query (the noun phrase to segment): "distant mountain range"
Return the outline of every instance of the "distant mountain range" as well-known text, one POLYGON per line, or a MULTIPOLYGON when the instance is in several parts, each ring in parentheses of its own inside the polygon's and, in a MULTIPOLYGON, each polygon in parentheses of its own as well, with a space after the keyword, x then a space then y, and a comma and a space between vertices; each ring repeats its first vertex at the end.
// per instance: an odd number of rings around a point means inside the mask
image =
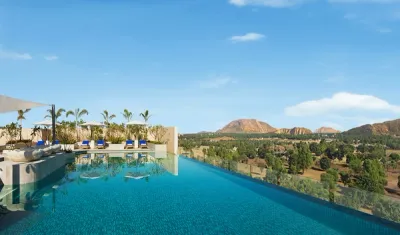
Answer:
MULTIPOLYGON (((265 133, 288 134, 296 135, 305 134, 318 133, 323 134, 327 134, 340 133, 340 131, 330 127, 322 127, 317 129, 313 132, 309 129, 303 127, 283 128, 277 128, 273 127, 267 123, 254 119, 240 119, 232 121, 219 130, 216 131, 216 133, 265 133)), ((341 133, 351 135, 393 135, 400 136, 400 118, 395 120, 387 121, 382 123, 378 123, 359 126, 351 129, 341 133)), ((214 133, 212 132, 198 132, 201 133, 214 133)))
POLYGON ((275 128, 267 123, 254 119, 239 119, 230 122, 225 126, 221 129, 216 132, 219 133, 266 133, 289 134, 296 135, 301 134, 310 134, 313 132, 308 129, 303 127, 285 128, 275 128))
POLYGON ((358 135, 400 135, 400 119, 395 119, 397 120, 387 121, 382 123, 378 123, 365 125, 359 127, 353 128, 343 133, 345 134, 358 135))

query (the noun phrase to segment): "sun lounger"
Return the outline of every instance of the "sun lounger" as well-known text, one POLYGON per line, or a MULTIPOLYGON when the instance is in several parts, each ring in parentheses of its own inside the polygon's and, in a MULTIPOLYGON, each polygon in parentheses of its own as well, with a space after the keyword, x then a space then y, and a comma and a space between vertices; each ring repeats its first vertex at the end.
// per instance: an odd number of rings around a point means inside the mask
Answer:
POLYGON ((139 158, 143 158, 147 157, 147 154, 143 153, 138 153, 138 158, 141 159, 139 158))
POLYGON ((45 145, 45 141, 41 140, 37 142, 36 145, 37 146, 44 146, 45 145))
POLYGON ((90 149, 90 147, 89 140, 83 140, 79 147, 81 148, 79 149, 90 149))
POLYGON ((87 155, 82 156, 82 158, 90 158, 90 154, 85 154, 87 155))
POLYGON ((134 147, 134 141, 132 140, 126 140, 126 146, 125 144, 124 149, 133 149, 134 147))
POLYGON ((104 140, 98 140, 96 146, 97 149, 104 149, 105 148, 105 144, 104 140))
POLYGON ((124 156, 127 158, 132 158, 133 156, 133 154, 131 153, 129 153, 124 156))
POLYGON ((139 140, 139 147, 143 149, 143 148, 147 149, 148 148, 147 145, 147 141, 145 140, 139 140))

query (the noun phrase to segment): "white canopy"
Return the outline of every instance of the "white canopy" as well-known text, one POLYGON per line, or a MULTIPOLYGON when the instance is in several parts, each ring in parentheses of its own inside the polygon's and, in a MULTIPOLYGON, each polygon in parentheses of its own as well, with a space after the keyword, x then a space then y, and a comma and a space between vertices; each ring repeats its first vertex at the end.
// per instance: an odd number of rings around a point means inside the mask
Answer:
POLYGON ((0 113, 4 113, 9 112, 33 108, 43 106, 48 106, 48 104, 45 104, 28 101, 23 100, 9 97, 4 95, 0 95, 0 113))
MULTIPOLYGON (((42 120, 44 121, 34 123, 34 125, 50 126, 52 126, 52 120, 42 120)), ((59 125, 59 123, 56 123, 56 125, 59 125)))
POLYGON ((88 121, 90 122, 86 122, 82 124, 79 125, 81 126, 103 126, 105 125, 99 122, 93 121, 88 121))
POLYGON ((147 125, 145 122, 136 120, 132 120, 134 121, 127 122, 126 125, 147 125))

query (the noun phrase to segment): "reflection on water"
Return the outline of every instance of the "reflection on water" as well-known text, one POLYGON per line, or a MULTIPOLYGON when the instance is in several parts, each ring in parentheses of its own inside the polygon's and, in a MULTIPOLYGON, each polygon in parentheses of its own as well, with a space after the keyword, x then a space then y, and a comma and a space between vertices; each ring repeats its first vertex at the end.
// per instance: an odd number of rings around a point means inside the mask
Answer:
POLYGON ((5 186, 0 189, 0 231, 4 228, 28 216, 39 208, 43 209, 49 213, 53 213, 56 211, 57 197, 68 195, 68 184, 75 184, 83 186, 92 180, 98 180, 106 182, 111 178, 121 178, 121 182, 125 182, 140 180, 145 180, 145 182, 150 182, 152 177, 157 177, 166 174, 178 175, 178 156, 152 153, 92 153, 76 155, 75 160, 64 167, 57 170, 51 175, 43 180, 35 183, 11 186, 5 186), (43 198, 51 197, 52 205, 48 208, 43 208, 43 198))

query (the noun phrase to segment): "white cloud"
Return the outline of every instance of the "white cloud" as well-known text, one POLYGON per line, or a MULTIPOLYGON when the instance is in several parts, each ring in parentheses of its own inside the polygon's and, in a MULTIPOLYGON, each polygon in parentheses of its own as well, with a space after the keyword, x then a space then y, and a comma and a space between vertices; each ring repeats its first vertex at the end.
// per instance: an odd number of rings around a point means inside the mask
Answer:
POLYGON ((32 56, 30 54, 26 53, 20 53, 11 51, 7 51, 3 50, 0 47, 0 59, 4 59, 19 60, 31 60, 32 58, 32 56))
POLYGON ((202 81, 199 82, 200 87, 203 88, 210 88, 208 89, 215 88, 219 88, 229 85, 227 84, 232 84, 237 83, 236 81, 231 78, 227 76, 217 76, 219 77, 214 77, 214 78, 202 81))
POLYGON ((234 43, 239 42, 256 41, 260 40, 265 37, 263 34, 255 33, 246 33, 248 34, 237 36, 233 36, 229 39, 234 43))
POLYGON ((49 61, 58 60, 58 56, 52 55, 48 56, 45 56, 44 59, 49 61))
POLYGON ((371 95, 365 95, 355 94, 344 92, 334 94, 331 98, 325 98, 317 100, 306 101, 290 107, 285 108, 285 114, 289 116, 315 116, 349 110, 382 111, 388 111, 396 113, 400 113, 400 106, 390 104, 386 101, 371 95))
POLYGON ((229 0, 229 3, 233 5, 241 7, 242 6, 261 6, 279 8, 290 7, 301 4, 310 0, 229 0))

